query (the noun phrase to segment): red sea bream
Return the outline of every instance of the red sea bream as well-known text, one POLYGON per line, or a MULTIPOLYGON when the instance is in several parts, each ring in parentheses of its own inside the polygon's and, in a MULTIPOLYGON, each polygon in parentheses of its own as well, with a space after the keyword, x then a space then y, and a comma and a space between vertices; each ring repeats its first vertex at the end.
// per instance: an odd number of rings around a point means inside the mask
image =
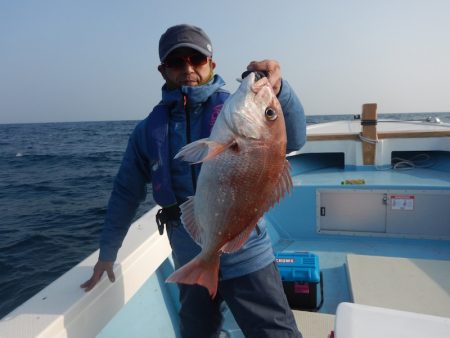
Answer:
POLYGON ((231 95, 225 103, 212 130, 209 138, 199 140, 186 146, 175 156, 191 163, 202 163, 195 196, 190 197, 181 207, 183 224, 194 240, 201 246, 202 250, 195 258, 172 274, 166 281, 188 284, 198 284, 207 288, 211 296, 215 296, 217 291, 220 254, 234 252, 241 248, 264 213, 277 202, 291 189, 292 185, 288 162, 285 157, 286 153, 286 135, 284 117, 279 103, 266 77, 257 80, 255 73, 250 73, 241 83, 237 91, 231 95))

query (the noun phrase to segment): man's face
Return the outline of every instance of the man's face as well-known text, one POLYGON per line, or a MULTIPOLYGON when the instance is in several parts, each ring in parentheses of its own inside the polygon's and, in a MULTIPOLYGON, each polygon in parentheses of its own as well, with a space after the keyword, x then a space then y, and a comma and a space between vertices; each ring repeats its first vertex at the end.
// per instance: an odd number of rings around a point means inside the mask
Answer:
POLYGON ((215 67, 215 63, 209 58, 195 50, 190 48, 177 48, 168 55, 164 61, 158 68, 164 79, 168 82, 178 87, 183 85, 188 86, 197 86, 205 83, 210 79, 212 71, 215 67))

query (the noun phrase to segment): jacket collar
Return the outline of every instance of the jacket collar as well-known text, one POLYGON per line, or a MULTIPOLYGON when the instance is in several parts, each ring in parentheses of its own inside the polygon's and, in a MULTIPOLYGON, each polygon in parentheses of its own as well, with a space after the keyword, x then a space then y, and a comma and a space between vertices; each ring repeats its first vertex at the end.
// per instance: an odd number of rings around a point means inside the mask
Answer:
POLYGON ((182 86, 178 88, 171 90, 168 89, 166 84, 163 85, 162 90, 162 102, 170 106, 175 106, 178 104, 183 104, 183 96, 186 96, 188 99, 188 104, 193 105, 203 103, 207 101, 210 96, 220 88, 225 85, 224 81, 220 76, 216 74, 209 82, 203 85, 199 86, 182 86))

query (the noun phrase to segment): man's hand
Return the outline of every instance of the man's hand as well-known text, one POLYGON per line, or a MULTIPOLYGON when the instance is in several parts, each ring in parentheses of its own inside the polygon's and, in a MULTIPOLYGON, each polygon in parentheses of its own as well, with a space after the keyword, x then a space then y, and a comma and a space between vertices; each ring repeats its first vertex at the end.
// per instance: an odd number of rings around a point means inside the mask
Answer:
POLYGON ((101 261, 99 260, 94 267, 94 270, 92 275, 90 279, 79 286, 84 289, 85 289, 86 292, 91 290, 98 282, 105 271, 107 272, 108 277, 111 282, 115 282, 115 276, 113 270, 113 262, 107 261, 101 261))
POLYGON ((268 75, 268 79, 273 88, 275 94, 278 95, 280 91, 281 87, 281 73, 280 66, 278 62, 274 60, 264 60, 262 61, 253 61, 247 66, 247 70, 252 71, 265 71, 268 75))

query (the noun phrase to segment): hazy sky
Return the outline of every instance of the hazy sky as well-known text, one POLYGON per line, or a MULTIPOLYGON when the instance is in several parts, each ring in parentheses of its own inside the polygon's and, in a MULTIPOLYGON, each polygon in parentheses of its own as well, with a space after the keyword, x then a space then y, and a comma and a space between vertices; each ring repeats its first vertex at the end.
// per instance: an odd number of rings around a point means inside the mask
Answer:
POLYGON ((236 79, 252 59, 276 58, 281 64, 283 77, 289 81, 301 99, 308 115, 360 113, 362 103, 377 102, 380 113, 408 112, 450 112, 450 0, 375 0, 371 1, 343 0, 318 0, 266 1, 260 0, 220 1, 205 0, 173 1, 128 1, 0 0, 0 123, 143 119, 159 100, 162 80, 157 70, 159 37, 169 26, 180 23, 191 23, 204 28, 212 39, 217 72, 227 81, 227 89, 234 91, 237 85, 236 79))

